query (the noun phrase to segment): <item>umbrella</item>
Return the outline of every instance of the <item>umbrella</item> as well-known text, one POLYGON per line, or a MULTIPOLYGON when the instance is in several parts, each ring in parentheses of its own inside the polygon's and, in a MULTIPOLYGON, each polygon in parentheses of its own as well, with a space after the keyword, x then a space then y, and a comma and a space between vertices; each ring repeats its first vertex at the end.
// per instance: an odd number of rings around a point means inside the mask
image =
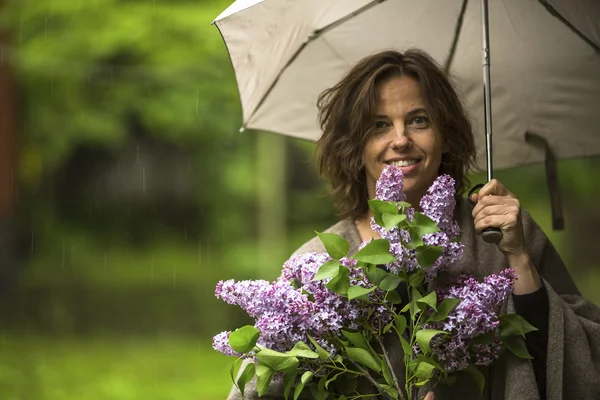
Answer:
MULTIPOLYGON (((495 0, 478 2, 473 0, 302 0, 238 0, 214 20, 226 43, 238 85, 243 113, 243 129, 266 131, 316 141, 321 134, 317 121, 316 99, 321 91, 332 86, 357 62, 366 55, 388 49, 422 48, 445 68, 456 84, 474 122, 479 163, 487 165, 488 179, 492 178, 491 139, 492 120, 495 133, 493 154, 496 169, 546 162, 549 173, 549 182, 556 187, 554 159, 600 155, 600 3, 596 0, 495 0), (482 63, 485 81, 482 85, 482 63)), ((553 209, 558 213, 557 197, 553 197, 553 209)))

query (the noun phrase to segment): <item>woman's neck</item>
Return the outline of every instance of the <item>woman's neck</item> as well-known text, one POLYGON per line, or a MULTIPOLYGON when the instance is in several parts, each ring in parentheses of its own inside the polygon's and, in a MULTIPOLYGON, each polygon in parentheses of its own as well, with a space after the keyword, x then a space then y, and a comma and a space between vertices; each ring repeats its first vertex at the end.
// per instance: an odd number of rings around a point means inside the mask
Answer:
POLYGON ((365 214, 359 217, 354 221, 362 241, 367 241, 373 238, 378 239, 382 237, 371 228, 371 224, 370 223, 372 215, 372 211, 369 209, 365 214))

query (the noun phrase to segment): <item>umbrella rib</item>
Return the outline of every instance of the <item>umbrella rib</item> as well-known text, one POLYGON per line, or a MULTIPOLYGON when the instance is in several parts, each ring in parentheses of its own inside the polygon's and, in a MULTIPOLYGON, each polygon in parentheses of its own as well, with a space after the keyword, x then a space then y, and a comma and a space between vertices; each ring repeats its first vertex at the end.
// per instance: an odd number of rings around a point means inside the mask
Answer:
POLYGON ((452 62, 454 58, 457 47, 458 42, 462 28, 464 17, 467 7, 468 0, 463 0, 463 1, 456 25, 452 44, 447 58, 444 64, 444 70, 448 76, 452 62))
POLYGON ((550 4, 549 4, 547 0, 538 0, 546 9, 549 13, 558 19, 564 24, 573 32, 578 36, 586 43, 590 46, 598 53, 600 53, 600 46, 597 45, 583 33, 579 30, 567 20, 550 4))
POLYGON ((253 114, 248 119, 248 123, 252 117, 260 108, 275 86, 282 75, 307 45, 312 41, 316 39, 324 33, 334 28, 345 21, 358 15, 376 5, 387 0, 374 0, 358 9, 322 28, 314 31, 309 37, 298 49, 277 75, 255 108, 253 114))

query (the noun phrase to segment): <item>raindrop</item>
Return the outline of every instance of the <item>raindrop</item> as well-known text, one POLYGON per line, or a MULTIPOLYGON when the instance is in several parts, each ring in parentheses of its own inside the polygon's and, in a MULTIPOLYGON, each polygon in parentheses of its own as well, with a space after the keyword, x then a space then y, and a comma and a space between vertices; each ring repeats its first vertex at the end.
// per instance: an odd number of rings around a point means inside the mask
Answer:
POLYGON ((153 284, 154 280, 154 256, 151 260, 151 284, 153 284))
POLYGON ((142 186, 143 194, 146 194, 146 171, 145 166, 142 166, 142 186))
POLYGON ((202 241, 200 238, 199 242, 198 255, 198 265, 200 266, 202 263, 202 241))

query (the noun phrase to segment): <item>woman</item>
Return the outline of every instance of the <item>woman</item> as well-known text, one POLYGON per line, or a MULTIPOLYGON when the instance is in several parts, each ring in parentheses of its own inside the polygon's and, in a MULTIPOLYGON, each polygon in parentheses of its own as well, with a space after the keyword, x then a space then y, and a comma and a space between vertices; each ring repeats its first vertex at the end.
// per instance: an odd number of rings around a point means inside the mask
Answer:
MULTIPOLYGON (((449 174, 455 179, 458 193, 464 193, 468 186, 467 173, 474 164, 475 152, 472 128, 455 90, 437 64, 426 54, 415 49, 404 52, 387 51, 364 58, 335 86, 325 91, 320 97, 318 103, 323 134, 317 145, 317 166, 320 174, 328 180, 343 219, 328 230, 344 237, 351 245, 351 253, 356 251, 361 242, 379 236, 371 229, 368 199, 374 197, 376 181, 387 164, 395 164, 403 170, 406 199, 415 206, 439 174, 449 174)), ((470 380, 460 380, 451 388, 440 385, 426 398, 447 399, 600 399, 600 309, 584 300, 580 295, 560 258, 547 238, 527 213, 521 210, 518 199, 499 182, 493 179, 469 199, 458 197, 454 216, 461 228, 461 239, 465 247, 464 257, 452 270, 453 275, 466 272, 479 277, 498 272, 508 266, 514 269, 518 277, 508 307, 521 315, 540 330, 527 335, 527 346, 535 360, 519 359, 508 353, 486 371, 486 387, 482 397, 470 380), (485 243, 479 234, 489 226, 502 230, 502 240, 496 245, 485 243)), ((396 376, 404 376, 401 347, 391 334, 387 347, 395 362, 396 376)), ((295 253, 326 251, 320 241, 315 237, 295 253)), ((274 381, 269 394, 262 398, 281 399, 281 381, 274 381)), ((234 390, 229 398, 239 398, 239 393, 234 390)))

